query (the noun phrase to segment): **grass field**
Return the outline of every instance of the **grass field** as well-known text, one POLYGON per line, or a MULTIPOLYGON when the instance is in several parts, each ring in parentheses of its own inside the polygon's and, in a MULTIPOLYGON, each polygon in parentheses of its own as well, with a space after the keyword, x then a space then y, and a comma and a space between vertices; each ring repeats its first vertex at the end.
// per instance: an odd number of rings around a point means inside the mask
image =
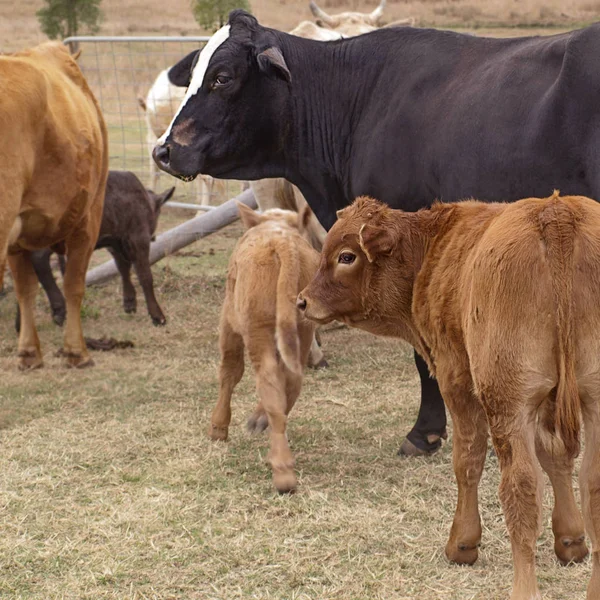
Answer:
MULTIPOLYGON (((62 344, 61 331, 53 325, 41 292, 36 315, 46 360, 45 369, 23 375, 16 369, 13 294, 0 300, 0 599, 313 600, 496 600, 508 598, 512 575, 510 548, 497 495, 499 476, 496 458, 488 458, 480 495, 484 531, 479 563, 469 569, 450 565, 442 554, 457 498, 451 463, 452 436, 434 458, 405 460, 396 456, 397 448, 415 420, 420 389, 407 345, 346 329, 326 328, 322 337, 330 369, 309 372, 290 421, 289 434, 299 477, 299 491, 290 497, 275 494, 266 460, 268 437, 247 434, 244 424, 256 401, 252 374, 249 367, 235 394, 229 443, 210 443, 205 431, 217 393, 217 324, 228 257, 242 229, 236 223, 154 266, 158 299, 169 321, 165 328, 153 328, 138 289, 138 315, 123 314, 118 281, 88 291, 83 311, 85 335, 133 340, 135 348, 95 354, 96 367, 81 371, 68 371, 54 354, 62 344)), ((543 33, 594 20, 600 15, 600 2, 469 0, 410 2, 389 2, 389 19, 414 14, 422 24, 474 28, 502 36, 530 30, 543 33)), ((105 0, 106 19, 103 34, 201 34, 190 20, 187 0, 158 1, 105 0)), ((591 563, 564 568, 554 559, 550 526, 551 500, 548 490, 544 502, 544 527, 538 548, 539 580, 545 600, 584 599, 591 563)), ((19 3, 0 3, 0 50, 14 50, 41 39, 33 13, 43 2, 26 0, 19 3)), ((287 29, 309 14, 304 1, 258 0, 252 3, 255 13, 268 24, 287 29)), ((159 227, 167 230, 189 215, 166 209, 159 227)), ((332 0, 323 5, 334 11, 343 7, 332 0)), ((107 260, 106 252, 97 252, 93 263, 107 260)), ((138 134, 134 129, 128 142, 135 145, 138 134)), ((134 153, 132 167, 143 160, 134 153)))

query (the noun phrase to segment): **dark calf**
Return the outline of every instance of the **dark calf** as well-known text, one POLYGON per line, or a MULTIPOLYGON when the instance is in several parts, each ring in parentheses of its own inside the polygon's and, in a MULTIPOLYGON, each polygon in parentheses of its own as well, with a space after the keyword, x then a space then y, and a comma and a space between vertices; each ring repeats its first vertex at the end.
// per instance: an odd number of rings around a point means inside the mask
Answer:
MULTIPOLYGON (((125 171, 109 171, 102 221, 96 249, 106 248, 114 258, 123 281, 123 303, 125 312, 131 313, 136 311, 136 292, 131 280, 131 268, 133 264, 144 294, 148 310, 154 325, 165 325, 166 319, 155 297, 149 259, 149 249, 156 227, 161 208, 171 197, 174 191, 173 187, 159 195, 147 190, 133 173, 125 171)), ((51 248, 30 253, 31 259, 39 279, 48 297, 51 306, 54 321, 61 326, 64 321, 66 311, 64 298, 54 279, 50 265, 51 248)), ((16 329, 20 329, 20 317, 17 312, 16 329)), ((59 255, 61 261, 61 271, 65 260, 59 255)))

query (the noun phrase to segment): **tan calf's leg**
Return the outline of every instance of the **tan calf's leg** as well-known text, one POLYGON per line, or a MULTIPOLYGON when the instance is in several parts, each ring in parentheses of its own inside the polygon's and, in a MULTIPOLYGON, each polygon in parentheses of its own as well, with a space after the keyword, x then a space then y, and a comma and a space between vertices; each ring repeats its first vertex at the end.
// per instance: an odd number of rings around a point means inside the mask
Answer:
POLYGON ((261 404, 266 413, 270 430, 270 438, 271 446, 268 458, 272 468, 274 485, 280 493, 292 492, 296 489, 297 481, 294 471, 294 460, 287 441, 286 434, 287 418, 286 414, 288 402, 286 395, 286 378, 283 367, 278 364, 275 356, 265 355, 257 361, 251 354, 256 373, 257 389, 261 404))
MULTIPOLYGON (((531 415, 522 414, 511 417, 504 412, 498 418, 490 417, 490 424, 492 437, 501 468, 501 480, 499 493, 511 542, 514 568, 513 590, 510 600, 541 600, 536 578, 535 567, 536 541, 541 527, 541 499, 543 488, 543 482, 541 470, 535 456, 535 423, 531 415)), ((515 406, 520 403, 507 399, 503 401, 492 401, 489 405, 506 407, 511 405, 515 406)))
POLYGON ((587 600, 597 600, 600 596, 600 401, 584 397, 583 406, 583 416, 585 431, 585 449, 580 474, 580 485, 583 513, 587 532, 591 540, 592 560, 592 574, 587 593, 587 600))
POLYGON ((38 291, 38 279, 30 259, 29 253, 22 252, 14 255, 9 255, 8 259, 14 281, 15 289, 21 316, 21 326, 18 347, 18 355, 20 359, 19 369, 24 370, 38 368, 44 365, 40 345, 35 325, 34 316, 35 299, 38 291))
POLYGON ((213 410, 208 432, 211 439, 216 440, 226 441, 228 437, 228 429, 231 418, 231 399, 234 388, 242 378, 244 371, 244 345, 242 337, 234 332, 227 321, 223 319, 221 323, 220 336, 220 346, 221 360, 219 370, 219 398, 213 410))
POLYGON ((80 312, 85 290, 85 277, 90 258, 95 245, 96 237, 83 228, 71 235, 66 241, 67 261, 64 279, 64 293, 66 302, 67 314, 64 338, 64 352, 67 359, 67 366, 81 368, 90 366, 94 364, 87 350, 83 335, 80 312))
POLYGON ((587 556, 588 552, 585 540, 583 519, 577 507, 572 486, 572 476, 574 465, 574 460, 565 454, 563 444, 558 440, 547 433, 548 429, 554 428, 554 415, 546 402, 542 409, 543 413, 539 415, 540 425, 537 430, 535 447, 538 459, 542 467, 549 477, 553 488, 555 499, 555 504, 552 517, 552 527, 555 540, 554 547, 556 555, 562 564, 567 564, 572 561, 580 562, 587 556))
POLYGON ((488 428, 483 407, 471 392, 472 386, 471 379, 468 373, 442 369, 437 373, 441 391, 453 420, 453 464, 458 490, 457 506, 450 534, 445 550, 448 560, 458 564, 474 564, 478 557, 478 549, 482 534, 478 504, 478 486, 483 471, 487 450, 488 428))

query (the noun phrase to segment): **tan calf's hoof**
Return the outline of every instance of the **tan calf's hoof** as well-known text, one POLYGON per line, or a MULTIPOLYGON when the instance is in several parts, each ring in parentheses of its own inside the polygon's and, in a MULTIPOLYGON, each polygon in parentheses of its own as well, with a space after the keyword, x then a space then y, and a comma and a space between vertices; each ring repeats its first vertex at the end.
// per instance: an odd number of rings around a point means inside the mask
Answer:
POLYGON ((280 494, 292 493, 295 492, 297 485, 297 479, 295 474, 293 470, 273 472, 273 479, 274 485, 277 490, 280 494))
POLYGON ((578 563, 583 561, 588 554, 588 549, 585 540, 585 535, 581 534, 578 538, 574 538, 567 536, 560 537, 555 540, 554 548, 558 559, 563 566, 567 565, 570 563, 578 563))
POLYGON ((80 369, 89 367, 93 367, 95 363, 91 357, 73 353, 64 353, 64 356, 66 356, 66 364, 67 368, 75 368, 80 369))
POLYGON ((445 551, 446 556, 450 562, 460 565, 472 565, 478 560, 478 544, 474 546, 461 543, 452 542, 448 542, 445 551))
POLYGON ((41 356, 35 351, 22 351, 18 354, 20 361, 18 367, 20 371, 27 371, 37 369, 43 367, 43 360, 41 356))
POLYGON ((214 441, 227 441, 228 437, 228 427, 220 427, 211 423, 208 429, 208 434, 210 438, 214 441))

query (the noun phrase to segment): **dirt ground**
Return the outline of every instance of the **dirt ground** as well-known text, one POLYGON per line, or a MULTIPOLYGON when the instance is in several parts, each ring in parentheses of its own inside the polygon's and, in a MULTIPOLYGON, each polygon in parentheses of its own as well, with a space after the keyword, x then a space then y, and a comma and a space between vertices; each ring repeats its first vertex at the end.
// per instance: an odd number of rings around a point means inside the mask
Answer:
MULTIPOLYGON (((246 433, 245 422, 256 401, 250 367, 235 393, 229 443, 210 443, 205 432, 217 392, 217 325, 228 257, 242 230, 238 222, 154 266, 157 296, 169 321, 165 328, 152 327, 139 289, 137 315, 122 313, 120 284, 116 280, 87 292, 83 311, 85 335, 133 341, 134 348, 94 354, 96 367, 81 371, 68 371, 54 354, 62 344, 60 331, 52 322, 41 292, 36 313, 46 364, 42 370, 22 375, 16 368, 16 338, 13 327, 14 297, 10 291, 0 301, 0 599, 16 599, 305 600, 498 600, 508 598, 512 575, 510 548, 497 495, 499 476, 496 458, 489 456, 480 491, 483 539, 479 562, 472 568, 451 566, 442 554, 457 498, 451 459, 452 437, 433 458, 405 460, 395 454, 417 414, 419 387, 409 348, 403 343, 345 329, 327 328, 321 336, 330 368, 307 373, 304 389, 290 420, 289 435, 299 475, 299 491, 293 496, 276 495, 265 460, 269 440, 246 433)), ((511 26, 524 23, 529 31, 547 32, 594 20, 600 13, 600 2, 466 1, 390 2, 389 18, 416 15, 423 25, 479 27, 494 34, 513 35, 524 32, 511 26)), ((187 0, 156 1, 104 0, 106 16, 102 34, 199 34, 190 19, 187 0)), ((552 503, 548 488, 544 502, 544 526, 538 547, 539 580, 545 600, 584 599, 591 563, 564 568, 554 559, 550 523, 552 503)), ((33 13, 41 1, 0 2, 0 50, 13 50, 41 39, 33 13)), ((256 14, 267 24, 287 29, 310 14, 303 1, 262 0, 251 3, 256 14)), ((159 228, 167 230, 187 217, 186 213, 166 209, 159 228)), ((94 255, 95 265, 107 259, 105 251, 94 255)))

